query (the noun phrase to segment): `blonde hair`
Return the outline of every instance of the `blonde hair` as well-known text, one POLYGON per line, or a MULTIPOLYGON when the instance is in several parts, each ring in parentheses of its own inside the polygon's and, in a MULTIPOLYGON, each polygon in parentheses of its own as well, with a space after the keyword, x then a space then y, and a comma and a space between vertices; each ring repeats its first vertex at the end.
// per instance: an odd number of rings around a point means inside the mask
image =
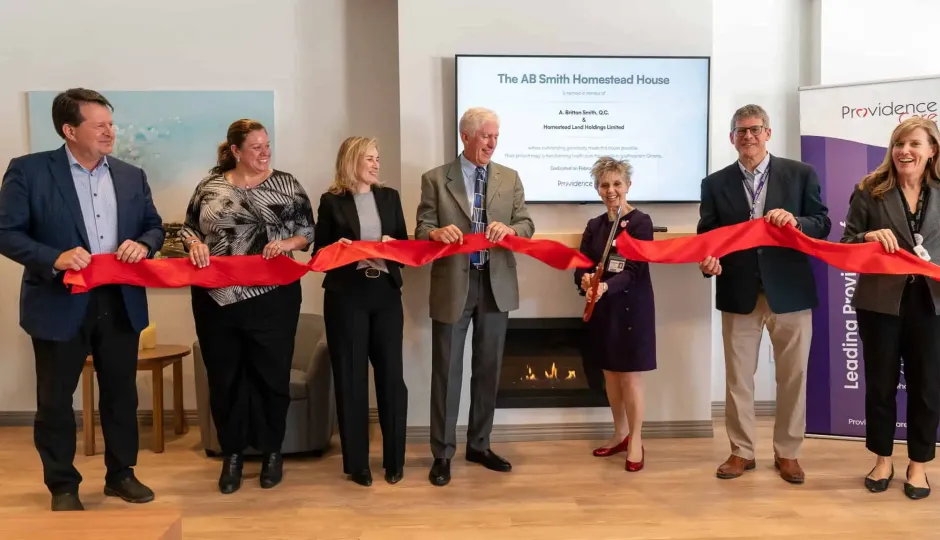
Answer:
MULTIPOLYGON (((339 148, 336 159, 334 179, 327 191, 338 196, 348 192, 355 192, 358 183, 357 170, 362 157, 372 148, 378 149, 377 139, 365 137, 354 136, 346 138, 339 148)), ((376 185, 382 185, 381 181, 376 185)))
POLYGON ((594 188, 597 190, 602 179, 608 174, 613 173, 621 176, 625 184, 630 185, 632 182, 633 167, 628 160, 618 160, 609 156, 601 156, 594 164, 591 170, 591 174, 594 180, 594 188))
POLYGON ((499 125, 499 119, 495 112, 485 108, 479 107, 475 107, 467 110, 462 116, 459 122, 459 132, 471 137, 477 133, 477 132, 486 121, 491 121, 499 125))
POLYGON ((929 141, 935 152, 933 158, 929 159, 925 171, 925 176, 929 182, 936 184, 940 179, 940 162, 937 158, 940 153, 940 131, 934 121, 918 117, 912 117, 902 122, 893 130, 883 162, 873 171, 865 176, 858 185, 859 190, 867 190, 871 193, 872 197, 881 198, 897 185, 897 174, 892 155, 894 146, 900 138, 909 134, 919 127, 926 131, 929 141))

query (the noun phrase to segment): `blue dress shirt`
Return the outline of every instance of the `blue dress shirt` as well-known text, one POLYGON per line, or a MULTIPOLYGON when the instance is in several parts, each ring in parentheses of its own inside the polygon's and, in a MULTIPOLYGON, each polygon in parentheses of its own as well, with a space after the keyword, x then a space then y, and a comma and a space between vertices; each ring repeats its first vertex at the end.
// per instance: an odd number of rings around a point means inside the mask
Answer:
POLYGON ((113 182, 107 157, 103 158, 93 170, 89 170, 77 162, 66 144, 66 150, 74 183, 82 212, 91 254, 115 253, 118 247, 117 226, 118 222, 116 198, 113 182))

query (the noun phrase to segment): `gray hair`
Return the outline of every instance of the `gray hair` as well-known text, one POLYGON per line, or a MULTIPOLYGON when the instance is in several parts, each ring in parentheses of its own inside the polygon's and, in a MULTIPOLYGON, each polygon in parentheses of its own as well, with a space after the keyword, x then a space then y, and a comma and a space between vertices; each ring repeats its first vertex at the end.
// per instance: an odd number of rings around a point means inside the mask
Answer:
POLYGON ((736 110, 731 120, 730 126, 730 130, 734 131, 739 120, 746 118, 760 118, 765 129, 770 128, 770 122, 768 114, 761 106, 753 104, 748 104, 736 110))
POLYGON ((481 127, 486 121, 491 121, 499 125, 499 119, 495 112, 482 107, 475 107, 467 110, 462 116, 459 122, 459 131, 469 136, 473 136, 481 127))
POLYGON ((632 181, 633 166, 626 160, 618 160, 609 156, 601 156, 594 164, 591 170, 591 174, 594 180, 594 188, 597 190, 602 179, 608 174, 612 173, 620 175, 624 182, 629 185, 632 181))

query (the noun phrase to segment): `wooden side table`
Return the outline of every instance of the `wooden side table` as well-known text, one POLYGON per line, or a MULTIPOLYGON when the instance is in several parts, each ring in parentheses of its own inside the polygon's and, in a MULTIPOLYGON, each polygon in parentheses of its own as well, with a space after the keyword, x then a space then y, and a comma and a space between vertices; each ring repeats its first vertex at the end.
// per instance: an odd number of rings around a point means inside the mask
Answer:
MULTIPOLYGON (((191 348, 180 345, 158 345, 154 348, 138 350, 137 371, 152 371, 153 417, 153 429, 152 450, 157 453, 164 452, 163 413, 163 368, 173 365, 173 392, 174 426, 176 434, 183 434, 186 430, 186 425, 183 408, 182 375, 182 359, 191 353, 191 348)), ((95 413, 94 366, 92 356, 88 355, 82 372, 83 396, 83 415, 84 449, 85 455, 95 455, 95 413)))

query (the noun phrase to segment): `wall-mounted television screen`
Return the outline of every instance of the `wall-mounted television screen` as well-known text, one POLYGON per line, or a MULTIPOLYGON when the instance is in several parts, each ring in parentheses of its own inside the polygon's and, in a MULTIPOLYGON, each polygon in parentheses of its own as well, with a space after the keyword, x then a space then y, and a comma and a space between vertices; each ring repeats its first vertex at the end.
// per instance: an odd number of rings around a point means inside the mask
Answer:
POLYGON ((627 198, 632 202, 680 203, 699 202, 701 181, 708 173, 709 57, 614 57, 471 55, 456 55, 456 76, 457 150, 462 151, 459 132, 459 118, 469 107, 485 107, 494 111, 500 119, 500 133, 492 160, 518 171, 524 185, 527 203, 595 203, 599 201, 590 172, 595 161, 602 155, 628 160, 633 167, 632 184, 627 198))

